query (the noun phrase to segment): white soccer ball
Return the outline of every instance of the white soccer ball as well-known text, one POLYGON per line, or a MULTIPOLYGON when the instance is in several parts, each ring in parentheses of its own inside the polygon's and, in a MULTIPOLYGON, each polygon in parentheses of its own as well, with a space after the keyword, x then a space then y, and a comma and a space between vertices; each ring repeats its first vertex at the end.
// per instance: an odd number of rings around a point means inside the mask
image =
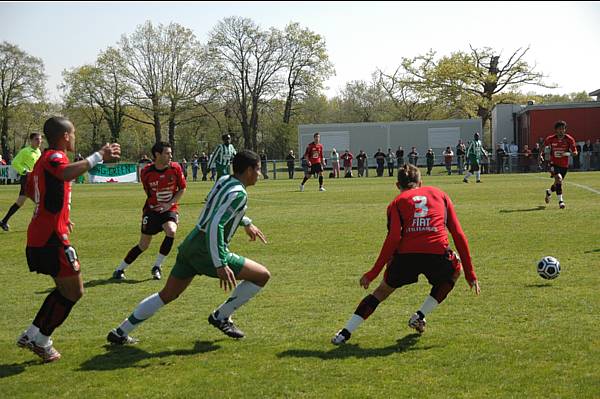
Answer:
POLYGON ((545 256, 538 262, 537 267, 537 271, 540 276, 545 279, 554 279, 558 277, 560 273, 560 265, 559 261, 555 258, 551 256, 545 256))

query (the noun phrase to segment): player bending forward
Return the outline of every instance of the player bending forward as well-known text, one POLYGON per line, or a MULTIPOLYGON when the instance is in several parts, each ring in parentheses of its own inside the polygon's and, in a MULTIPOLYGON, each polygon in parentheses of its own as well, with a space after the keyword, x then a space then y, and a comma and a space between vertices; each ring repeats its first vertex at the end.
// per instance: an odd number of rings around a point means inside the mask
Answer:
POLYGON ((196 275, 204 275, 219 279, 221 287, 227 290, 235 287, 229 298, 208 317, 208 322, 228 336, 234 338, 243 338, 245 334, 235 326, 231 318, 234 311, 254 297, 270 279, 270 272, 262 265, 229 251, 228 245, 239 225, 244 226, 246 233, 253 242, 258 237, 264 244, 267 240, 259 228, 253 225, 251 220, 244 216, 247 202, 246 188, 255 184, 260 174, 260 159, 256 153, 248 150, 242 150, 233 157, 233 174, 221 177, 209 193, 206 203, 194 228, 179 247, 176 262, 162 291, 152 295, 140 302, 131 315, 116 328, 109 332, 107 339, 110 343, 120 345, 137 343, 137 340, 128 334, 157 312, 160 308, 176 299, 188 286, 196 275), (239 284, 236 283, 236 279, 244 280, 239 284))
POLYGON ((387 217, 388 233, 379 256, 372 269, 363 275, 360 280, 360 285, 366 290, 387 263, 383 280, 374 292, 363 299, 345 326, 332 339, 333 344, 337 345, 347 342, 356 328, 374 312, 378 305, 399 287, 417 282, 419 274, 424 274, 432 286, 431 292, 421 307, 408 321, 408 326, 420 333, 424 332, 426 323, 425 316, 436 308, 446 297, 453 288, 460 273, 461 262, 450 248, 446 228, 450 231, 465 267, 465 277, 471 288, 475 288, 475 293, 479 295, 480 289, 471 260, 467 241, 456 215, 451 201, 447 194, 434 187, 421 187, 421 179, 419 169, 412 165, 405 165, 399 169, 397 185, 401 192, 387 207, 387 217))

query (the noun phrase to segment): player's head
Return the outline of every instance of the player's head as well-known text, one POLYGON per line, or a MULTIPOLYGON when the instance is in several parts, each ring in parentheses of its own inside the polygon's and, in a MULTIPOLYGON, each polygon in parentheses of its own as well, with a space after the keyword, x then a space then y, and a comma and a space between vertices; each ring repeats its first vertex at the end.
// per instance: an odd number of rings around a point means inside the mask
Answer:
POLYGON ((223 134, 222 136, 222 140, 224 144, 230 144, 231 142, 231 135, 229 134, 223 134))
POLYGON ((154 144, 151 150, 154 161, 163 164, 167 164, 171 161, 172 157, 172 151, 170 143, 161 141, 154 144))
POLYGON ((71 121, 64 117, 54 116, 45 121, 43 128, 43 132, 51 148, 59 149, 63 150, 74 151, 75 145, 75 128, 71 121))
POLYGON ((313 137, 315 145, 316 143, 317 145, 320 141, 320 134, 321 133, 317 132, 315 133, 314 133, 313 137))
POLYGON ((554 129, 556 134, 560 137, 564 136, 564 135, 566 132, 567 127, 567 123, 561 119, 554 124, 554 129))
POLYGON ((38 132, 34 132, 36 133, 32 133, 29 135, 29 139, 31 147, 35 148, 35 149, 39 148, 42 142, 42 134, 38 132))
POLYGON ((476 132, 474 135, 474 139, 477 140, 481 139, 480 138, 480 136, 479 132, 476 132))
POLYGON ((237 153, 232 160, 234 175, 243 182, 245 186, 250 186, 255 184, 261 174, 260 169, 261 165, 259 155, 250 150, 244 149, 237 153))
POLYGON ((409 189, 416 188, 421 186, 421 175, 419 169, 415 166, 411 164, 405 164, 398 169, 397 180, 397 187, 402 191, 409 189))

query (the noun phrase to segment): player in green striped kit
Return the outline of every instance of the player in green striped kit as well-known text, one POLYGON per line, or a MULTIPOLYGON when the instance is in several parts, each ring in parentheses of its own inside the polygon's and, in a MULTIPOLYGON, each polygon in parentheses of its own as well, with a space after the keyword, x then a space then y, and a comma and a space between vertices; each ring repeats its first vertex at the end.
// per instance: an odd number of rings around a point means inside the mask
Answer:
POLYGON ((109 332, 107 339, 110 343, 121 345, 137 343, 137 339, 130 337, 129 333, 165 305, 174 300, 186 289, 196 275, 204 275, 215 278, 219 278, 221 287, 226 291, 234 288, 229 298, 208 317, 208 322, 232 338, 243 338, 245 334, 235 326, 230 317, 234 311, 256 295, 269 280, 270 274, 266 267, 256 262, 231 252, 227 246, 239 226, 243 226, 251 241, 259 239, 266 244, 266 239, 260 229, 253 225, 251 220, 244 215, 247 205, 246 187, 255 185, 260 175, 260 159, 257 154, 249 150, 243 150, 233 158, 233 175, 224 176, 218 180, 208 195, 206 203, 194 228, 179 247, 176 262, 163 289, 140 302, 131 315, 116 328, 109 332), (236 279, 242 280, 238 285, 236 279))
POLYGON ((466 155, 469 160, 470 164, 470 170, 465 176, 463 180, 464 183, 468 183, 468 179, 472 174, 476 174, 476 182, 481 184, 480 168, 480 164, 482 156, 488 157, 488 155, 484 148, 480 139, 479 133, 475 133, 473 141, 469 145, 466 151, 466 155))
POLYGON ((211 155, 208 165, 209 170, 214 167, 217 173, 217 182, 222 176, 230 174, 230 165, 231 161, 236 154, 236 151, 234 147, 231 143, 231 136, 228 134, 224 134, 222 137, 223 143, 217 146, 211 155))

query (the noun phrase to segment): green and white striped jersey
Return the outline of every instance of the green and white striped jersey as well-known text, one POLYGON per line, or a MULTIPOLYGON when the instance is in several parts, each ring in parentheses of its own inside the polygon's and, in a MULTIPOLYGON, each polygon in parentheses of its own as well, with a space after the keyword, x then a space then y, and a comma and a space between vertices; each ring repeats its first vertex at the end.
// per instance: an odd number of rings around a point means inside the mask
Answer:
POLYGON ((219 144, 215 149, 211 155, 208 165, 208 169, 215 167, 225 167, 229 166, 233 158, 237 152, 232 144, 219 144))
POLYGON ((487 152, 484 149, 481 140, 473 140, 469 145, 466 152, 467 157, 472 158, 470 159, 475 159, 479 162, 480 161, 482 156, 485 155, 487 156, 487 152))
POLYGON ((209 253, 215 269, 226 265, 226 256, 229 251, 228 245, 236 231, 238 226, 242 225, 246 226, 252 223, 251 219, 245 216, 245 212, 247 208, 247 193, 244 186, 238 179, 231 175, 227 175, 220 178, 213 187, 209 193, 204 207, 202 210, 196 226, 200 231, 205 233, 207 249, 209 253))

